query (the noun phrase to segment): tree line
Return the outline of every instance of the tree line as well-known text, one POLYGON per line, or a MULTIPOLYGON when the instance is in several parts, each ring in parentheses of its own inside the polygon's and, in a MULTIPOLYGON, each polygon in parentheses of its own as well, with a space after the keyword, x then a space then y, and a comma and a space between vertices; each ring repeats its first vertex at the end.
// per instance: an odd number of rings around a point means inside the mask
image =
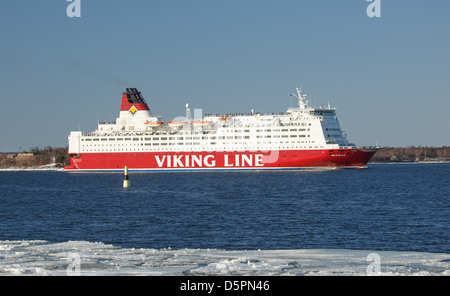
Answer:
POLYGON ((372 157, 371 162, 405 162, 428 161, 450 161, 450 146, 434 147, 410 146, 408 147, 383 147, 378 150, 376 154, 372 157))
MULTIPOLYGON (((30 148, 29 152, 13 153, 0 153, 0 168, 7 168, 16 167, 21 168, 36 167, 53 164, 58 167, 62 167, 69 164, 68 147, 59 147, 55 148, 47 146, 43 148, 36 147, 30 148)), ((376 154, 372 157, 371 162, 405 162, 428 161, 450 161, 450 146, 434 147, 408 146, 410 147, 383 147, 378 150, 376 154)))
POLYGON ((53 164, 58 167, 62 167, 69 164, 68 149, 67 147, 59 147, 55 148, 48 146, 43 148, 35 147, 30 148, 29 152, 4 153, 0 153, 0 168, 9 168, 14 167, 23 168, 36 167, 53 164))

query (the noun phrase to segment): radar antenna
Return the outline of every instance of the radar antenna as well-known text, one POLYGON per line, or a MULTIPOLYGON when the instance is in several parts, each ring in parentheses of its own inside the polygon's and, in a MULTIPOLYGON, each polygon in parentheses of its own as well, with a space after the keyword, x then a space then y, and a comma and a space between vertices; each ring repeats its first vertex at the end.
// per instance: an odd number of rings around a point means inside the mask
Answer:
POLYGON ((307 95, 306 94, 302 94, 302 90, 300 85, 300 88, 296 88, 297 92, 297 95, 293 95, 297 98, 299 102, 299 107, 301 110, 305 110, 309 105, 309 100, 305 100, 307 99, 307 95))

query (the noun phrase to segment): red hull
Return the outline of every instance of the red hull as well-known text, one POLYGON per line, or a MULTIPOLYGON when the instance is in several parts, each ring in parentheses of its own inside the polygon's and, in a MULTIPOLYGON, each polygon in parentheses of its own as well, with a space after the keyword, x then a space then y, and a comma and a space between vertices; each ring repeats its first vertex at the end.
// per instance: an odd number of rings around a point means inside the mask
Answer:
POLYGON ((96 153, 85 153, 78 155, 70 155, 71 165, 64 167, 69 171, 87 170, 92 171, 110 170, 117 171, 122 170, 126 165, 130 170, 151 171, 174 171, 209 170, 248 170, 281 169, 328 168, 364 168, 377 149, 356 148, 356 149, 310 150, 261 151, 231 151, 201 152, 148 152, 96 153))

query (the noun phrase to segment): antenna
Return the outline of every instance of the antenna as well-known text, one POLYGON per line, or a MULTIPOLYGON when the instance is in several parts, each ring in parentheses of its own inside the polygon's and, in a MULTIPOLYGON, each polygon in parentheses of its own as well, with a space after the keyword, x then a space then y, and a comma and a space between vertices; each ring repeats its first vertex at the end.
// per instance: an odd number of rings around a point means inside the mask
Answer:
POLYGON ((189 103, 186 103, 186 117, 189 122, 191 119, 191 113, 189 103))
POLYGON ((309 102, 310 101, 306 100, 307 96, 305 93, 304 95, 302 94, 301 85, 300 88, 296 88, 298 96, 295 96, 298 98, 299 104, 299 108, 304 111, 309 104, 309 102))

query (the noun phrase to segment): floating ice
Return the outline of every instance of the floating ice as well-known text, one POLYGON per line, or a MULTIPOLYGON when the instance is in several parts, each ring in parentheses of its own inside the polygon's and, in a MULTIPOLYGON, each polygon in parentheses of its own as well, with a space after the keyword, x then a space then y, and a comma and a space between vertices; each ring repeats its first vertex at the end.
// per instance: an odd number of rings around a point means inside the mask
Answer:
POLYGON ((381 251, 312 249, 308 250, 274 250, 230 251, 211 249, 183 249, 177 250, 163 249, 123 248, 99 242, 71 241, 60 243, 51 243, 44 241, 32 240, 34 241, 0 241, 0 275, 260 275, 264 276, 279 275, 364 275, 371 274, 370 269, 374 262, 369 255, 374 253, 379 255, 379 275, 450 275, 450 254, 435 253, 381 251), (73 253, 79 260, 73 260, 73 253))

